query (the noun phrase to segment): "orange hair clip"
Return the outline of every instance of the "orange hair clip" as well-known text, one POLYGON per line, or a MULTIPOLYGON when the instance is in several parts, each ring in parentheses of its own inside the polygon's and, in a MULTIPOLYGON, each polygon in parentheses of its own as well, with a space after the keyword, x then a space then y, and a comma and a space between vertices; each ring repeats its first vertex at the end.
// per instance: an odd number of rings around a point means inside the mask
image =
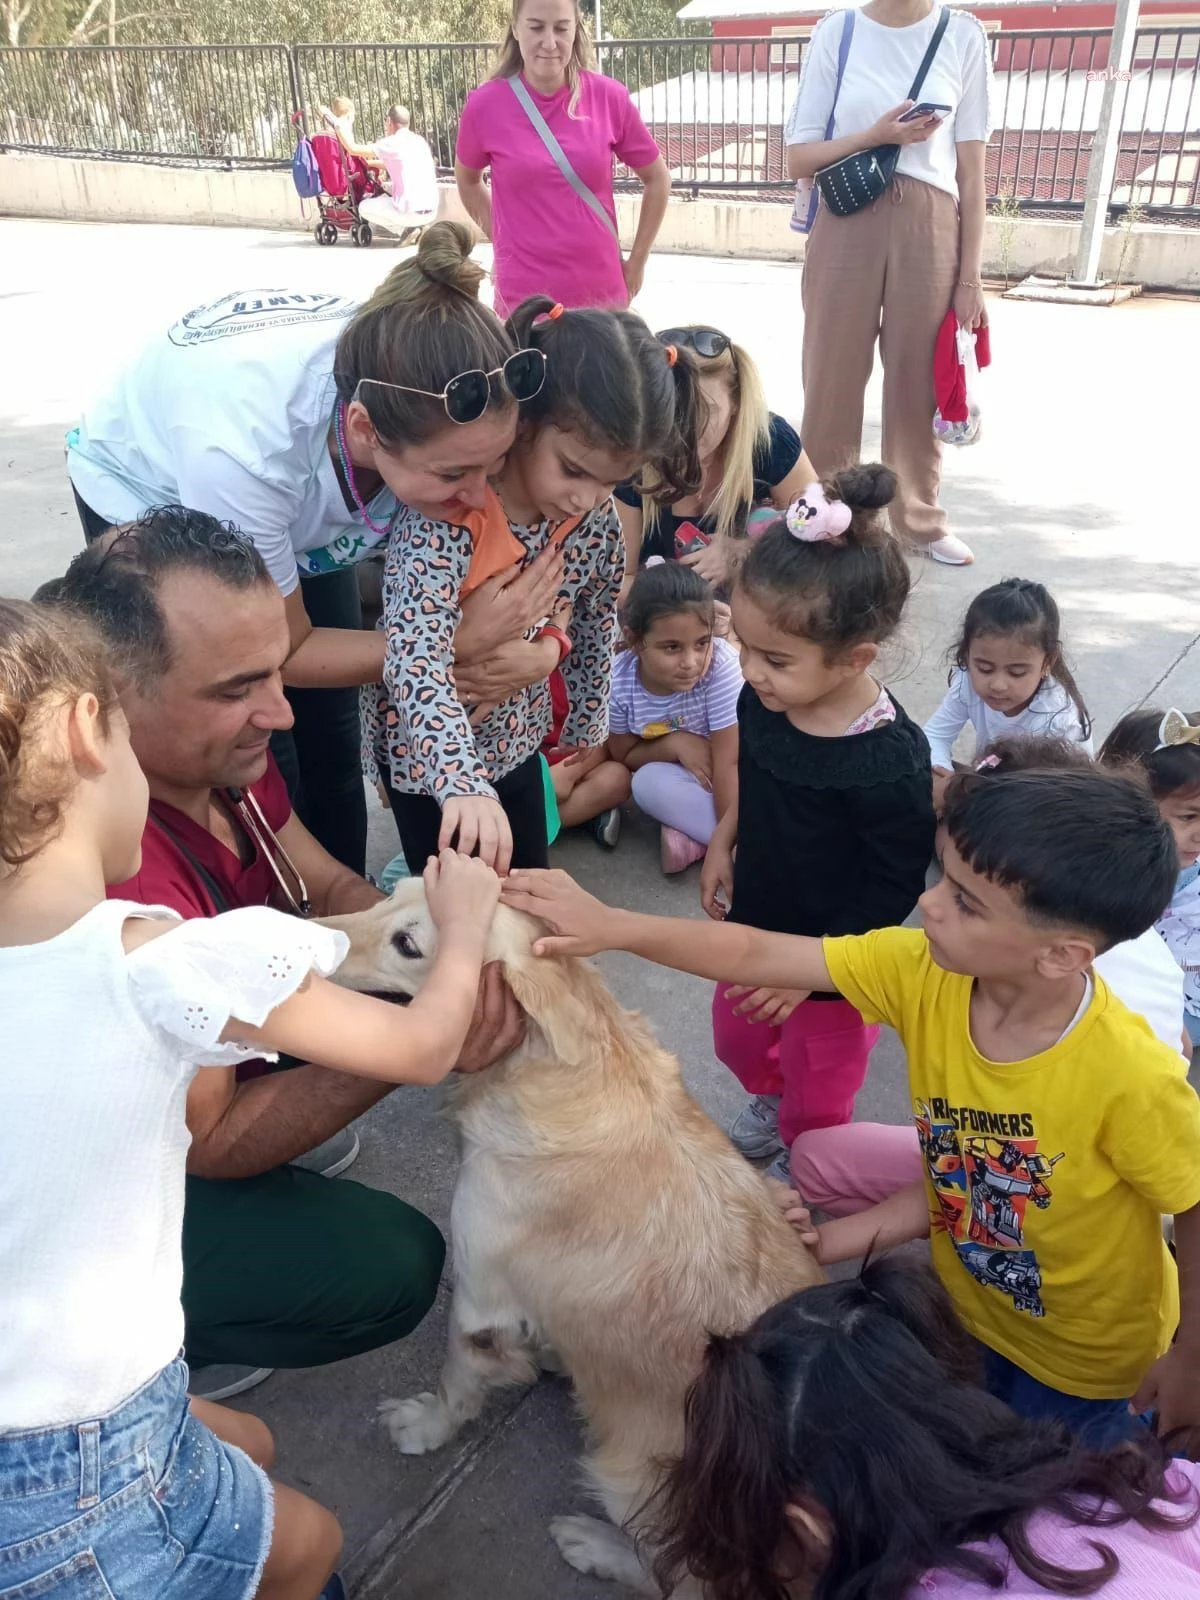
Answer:
POLYGON ((557 303, 545 314, 548 321, 556 320, 562 316, 564 312, 564 307, 561 303, 557 303))
POLYGON ((678 357, 678 353, 677 348, 673 345, 666 345, 665 352, 668 366, 673 368, 676 364, 678 357))

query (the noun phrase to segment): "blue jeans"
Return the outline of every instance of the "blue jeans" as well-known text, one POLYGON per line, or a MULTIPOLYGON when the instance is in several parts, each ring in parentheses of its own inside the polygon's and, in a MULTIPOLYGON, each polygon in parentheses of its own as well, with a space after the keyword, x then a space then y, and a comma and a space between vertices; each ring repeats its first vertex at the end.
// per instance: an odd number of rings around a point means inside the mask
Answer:
POLYGON ((188 1367, 177 1359, 107 1416, 41 1430, 0 1434, 0 1600, 115 1600, 248 1600, 257 1589, 271 1537, 272 1498, 266 1475, 241 1451, 219 1440, 190 1414, 186 1394, 188 1367))
POLYGON ((1077 1397, 1047 1386, 998 1353, 984 1346, 984 1388, 1028 1421, 1037 1421, 1052 1418, 1062 1421, 1085 1446, 1094 1449, 1107 1449, 1143 1433, 1146 1425, 1142 1419, 1130 1413, 1127 1399, 1096 1400, 1077 1397))

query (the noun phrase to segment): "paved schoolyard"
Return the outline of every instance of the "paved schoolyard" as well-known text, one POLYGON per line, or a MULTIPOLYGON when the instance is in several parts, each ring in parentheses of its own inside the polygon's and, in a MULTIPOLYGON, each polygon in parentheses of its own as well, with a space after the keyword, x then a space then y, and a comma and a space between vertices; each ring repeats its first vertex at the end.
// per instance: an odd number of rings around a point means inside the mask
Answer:
MULTIPOLYGON (((945 686, 944 653, 970 594, 1004 575, 1044 579, 1062 604, 1071 658, 1101 734, 1125 708, 1140 703, 1200 705, 1200 624, 1196 606, 1195 375, 1200 369, 1200 306, 1180 300, 1140 300, 1112 310, 991 302, 996 367, 985 379, 985 436, 947 461, 944 503, 979 559, 966 573, 919 564, 909 622, 890 654, 889 679, 913 715, 927 716, 945 686)), ((563 1568, 545 1532, 549 1517, 583 1503, 572 1460, 580 1445, 565 1385, 552 1381, 495 1403, 481 1423, 436 1457, 410 1461, 393 1454, 374 1419, 377 1400, 435 1384, 445 1317, 445 1290, 437 1312, 408 1343, 331 1368, 278 1374, 246 1400, 277 1432, 281 1475, 335 1507, 347 1531, 347 1569, 358 1595, 413 1600, 595 1598, 612 1592, 563 1568)), ((62 436, 91 388, 162 319, 237 287, 368 289, 399 257, 394 247, 318 249, 308 237, 254 231, 5 221, 0 232, 0 589, 23 596, 62 567, 81 541, 62 467, 62 436)), ((799 269, 789 264, 655 256, 639 306, 652 325, 705 320, 727 329, 757 356, 774 409, 799 417, 799 269)), ((456 1160, 452 1132, 438 1120, 433 1093, 402 1088, 362 1121, 363 1155, 352 1176, 398 1191, 445 1223, 456 1160)), ((718 1117, 730 1115, 741 1095, 711 1055, 705 984, 621 957, 605 962, 618 993, 649 1015, 663 1040, 678 1053, 697 1098, 718 1117)), ((555 857, 606 898, 647 909, 698 915, 695 871, 670 883, 659 876, 652 829, 632 818, 618 852, 604 856, 589 839, 568 838, 555 857)), ((902 1063, 894 1042, 882 1043, 858 1114, 896 1122, 904 1117, 902 1063)), ((396 849, 391 825, 380 813, 372 825, 372 866, 396 849)), ((878 446, 878 383, 869 395, 867 453, 878 446)))

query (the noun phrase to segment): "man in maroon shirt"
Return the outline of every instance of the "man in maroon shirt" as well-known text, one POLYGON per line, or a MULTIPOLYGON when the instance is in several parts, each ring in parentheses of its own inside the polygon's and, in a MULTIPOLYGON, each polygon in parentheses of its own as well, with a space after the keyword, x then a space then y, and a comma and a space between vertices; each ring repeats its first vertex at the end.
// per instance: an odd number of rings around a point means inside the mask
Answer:
MULTIPOLYGON (((290 645, 282 598, 251 543, 205 514, 168 506, 90 546, 37 598, 87 614, 110 644, 135 752, 149 780, 151 800, 140 872, 109 895, 171 908, 186 918, 257 904, 332 916, 367 907, 382 897, 377 889, 332 858, 294 816, 283 780, 267 749, 272 731, 292 725, 280 675, 290 645)), ((306 1063, 284 1071, 213 1069, 195 1076, 186 1107, 191 1134, 183 1237, 185 1336, 195 1393, 213 1398, 238 1392, 275 1367, 320 1365, 387 1344, 412 1332, 434 1302, 445 1245, 435 1223, 398 1197, 292 1165, 391 1092, 391 1086, 306 1063)), ((487 970, 463 1066, 489 1064, 518 1043, 524 1023, 494 966, 487 970)))

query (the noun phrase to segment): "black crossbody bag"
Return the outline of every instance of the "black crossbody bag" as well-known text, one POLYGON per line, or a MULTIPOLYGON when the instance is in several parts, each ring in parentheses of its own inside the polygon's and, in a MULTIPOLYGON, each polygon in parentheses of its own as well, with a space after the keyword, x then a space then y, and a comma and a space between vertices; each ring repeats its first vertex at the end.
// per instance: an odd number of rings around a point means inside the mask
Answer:
MULTIPOLYGON (((814 179, 825 205, 836 216, 845 217, 862 209, 880 197, 894 179, 900 147, 894 143, 873 147, 853 154, 816 172, 814 179)), ((944 8, 908 95, 915 104, 948 25, 949 11, 944 8)))

